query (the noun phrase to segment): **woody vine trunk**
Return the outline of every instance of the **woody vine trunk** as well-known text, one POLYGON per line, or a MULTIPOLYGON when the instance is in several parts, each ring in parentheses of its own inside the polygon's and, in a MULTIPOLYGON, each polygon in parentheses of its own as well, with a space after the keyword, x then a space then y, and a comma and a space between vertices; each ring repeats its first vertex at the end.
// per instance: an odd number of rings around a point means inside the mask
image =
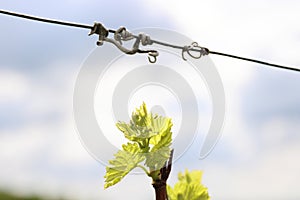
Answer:
POLYGON ((173 154, 174 150, 172 150, 170 156, 169 160, 165 163, 164 167, 160 169, 160 178, 156 180, 155 181, 154 179, 152 184, 155 190, 155 192, 156 200, 168 200, 167 190, 166 187, 166 183, 168 178, 171 171, 172 165, 173 154))

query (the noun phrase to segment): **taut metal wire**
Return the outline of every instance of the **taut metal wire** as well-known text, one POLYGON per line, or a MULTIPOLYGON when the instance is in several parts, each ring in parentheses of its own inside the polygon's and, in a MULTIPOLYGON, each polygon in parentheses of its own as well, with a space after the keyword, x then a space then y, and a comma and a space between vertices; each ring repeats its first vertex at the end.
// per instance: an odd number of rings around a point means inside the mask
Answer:
POLYGON ((184 53, 187 53, 191 58, 198 59, 209 54, 213 54, 232 58, 256 63, 273 67, 300 72, 300 68, 291 67, 280 65, 270 63, 258 60, 234 55, 215 51, 210 51, 208 48, 202 47, 196 42, 193 42, 192 44, 184 46, 175 45, 160 41, 151 39, 149 35, 142 33, 135 35, 127 31, 125 27, 122 27, 116 30, 107 29, 100 23, 94 23, 93 26, 75 23, 56 20, 27 15, 8 11, 0 10, 0 14, 8 15, 21 18, 47 23, 79 28, 85 29, 89 29, 90 31, 89 35, 97 34, 99 37, 97 43, 98 46, 102 46, 105 41, 114 45, 120 50, 126 54, 132 55, 137 53, 148 54, 148 59, 150 63, 155 63, 159 54, 158 50, 144 50, 140 48, 140 45, 146 46, 149 45, 156 44, 172 48, 179 49, 182 51, 182 56, 183 60, 187 60, 184 53), (135 41, 131 49, 129 49, 123 46, 123 42, 129 41, 134 39, 135 41), (109 37, 109 33, 113 33, 113 37, 109 37), (195 52, 199 54, 195 55, 190 52, 195 52))

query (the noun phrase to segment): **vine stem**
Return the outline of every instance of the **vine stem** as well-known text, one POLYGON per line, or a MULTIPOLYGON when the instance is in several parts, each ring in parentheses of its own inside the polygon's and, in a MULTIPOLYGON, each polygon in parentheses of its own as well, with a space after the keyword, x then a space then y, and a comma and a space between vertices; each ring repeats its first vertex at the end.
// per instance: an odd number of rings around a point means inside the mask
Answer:
POLYGON ((141 168, 149 177, 151 177, 149 172, 148 171, 145 167, 141 165, 137 165, 137 167, 141 168))
POLYGON ((173 154, 174 150, 172 148, 169 159, 165 164, 160 170, 160 179, 156 180, 154 180, 153 184, 152 184, 155 190, 156 198, 156 200, 168 200, 168 197, 166 187, 166 183, 168 178, 171 171, 172 166, 173 154))

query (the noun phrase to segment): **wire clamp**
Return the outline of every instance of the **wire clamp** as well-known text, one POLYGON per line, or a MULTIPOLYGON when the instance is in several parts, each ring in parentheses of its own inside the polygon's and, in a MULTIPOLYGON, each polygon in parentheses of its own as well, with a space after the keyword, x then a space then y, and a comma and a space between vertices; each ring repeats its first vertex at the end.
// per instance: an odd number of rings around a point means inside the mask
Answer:
POLYGON ((125 27, 120 27, 118 30, 114 31, 107 30, 101 23, 95 23, 89 34, 90 35, 96 34, 100 36, 97 42, 97 45, 100 46, 104 44, 104 42, 107 42, 112 44, 118 48, 121 51, 126 54, 133 55, 133 54, 142 53, 147 53, 148 55, 148 59, 150 63, 155 63, 157 60, 157 56, 159 55, 158 51, 154 50, 144 50, 140 49, 140 43, 144 46, 153 44, 153 42, 149 36, 143 33, 141 33, 137 36, 136 36, 131 33, 127 31, 125 27), (135 39, 135 41, 131 49, 129 49, 123 46, 123 42, 132 40, 135 39), (109 32, 113 32, 114 34, 113 38, 108 38, 109 32))
POLYGON ((115 31, 114 35, 114 39, 120 43, 122 46, 122 41, 128 41, 134 39, 134 36, 128 31, 127 31, 125 27, 121 27, 115 31))
POLYGON ((187 52, 189 56, 195 59, 197 59, 201 58, 201 57, 209 54, 209 49, 208 49, 204 47, 199 46, 197 42, 192 42, 192 44, 187 46, 184 46, 182 49, 182 59, 186 61, 187 59, 185 57, 184 53, 187 52), (195 55, 190 52, 193 51, 199 53, 198 55, 195 55))
POLYGON ((100 23, 95 22, 93 27, 92 28, 90 34, 89 32, 89 36, 95 34, 99 35, 99 40, 98 38, 97 44, 98 46, 102 46, 104 44, 105 38, 109 35, 109 31, 100 23))

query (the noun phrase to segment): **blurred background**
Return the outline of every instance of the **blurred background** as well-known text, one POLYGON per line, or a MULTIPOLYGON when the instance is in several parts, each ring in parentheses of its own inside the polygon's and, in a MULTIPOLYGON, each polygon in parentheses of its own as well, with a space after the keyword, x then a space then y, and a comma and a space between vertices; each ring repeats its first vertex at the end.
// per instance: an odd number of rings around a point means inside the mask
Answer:
MULTIPOLYGON (((154 199, 154 191, 148 178, 144 176, 129 175, 116 186, 103 190, 105 167, 92 158, 80 143, 73 118, 72 106, 74 85, 82 63, 95 47, 96 37, 87 37, 88 31, 74 28, 46 24, 0 15, 1 30, 0 35, 0 189, 0 199, 154 199)), ((173 167, 170 183, 176 182, 178 172, 186 169, 202 169, 204 173, 203 182, 214 200, 279 199, 291 200, 300 198, 299 186, 300 172, 300 74, 228 58, 211 55, 223 81, 226 97, 226 118, 221 139, 211 154, 203 160, 199 160, 197 142, 173 167)), ((300 47, 300 2, 291 0, 283 1, 268 0, 240 1, 236 0, 218 1, 148 1, 126 0, 122 1, 68 0, 39 1, 35 0, 21 1, 12 0, 1 2, 1 9, 50 18, 92 25, 96 21, 103 23, 108 28, 114 29, 125 25, 129 30, 144 27, 155 27, 169 29, 179 32, 191 38, 211 50, 259 59, 279 64, 300 67, 300 58, 298 54, 300 47)))

